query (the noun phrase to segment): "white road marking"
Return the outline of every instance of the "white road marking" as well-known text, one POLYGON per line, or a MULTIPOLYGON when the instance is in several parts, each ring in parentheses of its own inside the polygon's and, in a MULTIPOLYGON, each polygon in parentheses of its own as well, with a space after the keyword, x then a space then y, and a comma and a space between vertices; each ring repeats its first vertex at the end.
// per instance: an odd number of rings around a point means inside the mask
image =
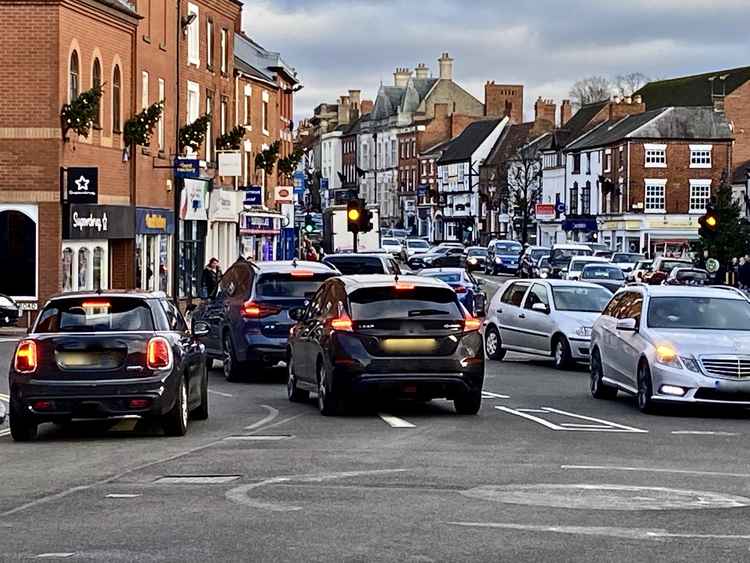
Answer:
POLYGON ((234 395, 230 394, 209 389, 208 393, 217 395, 223 397, 228 398, 232 398, 233 396, 234 395))
POLYGON ((673 431, 672 434, 677 435, 686 435, 725 436, 737 436, 740 434, 733 432, 713 431, 673 431))
POLYGON ((224 441, 276 441, 290 439, 294 436, 288 435, 251 435, 245 436, 239 435, 241 436, 231 436, 224 438, 224 441))
POLYGON ((54 553, 43 553, 36 556, 36 558, 44 559, 45 558, 68 558, 73 556, 75 554, 72 552, 58 552, 54 553))
POLYGON ((516 409, 521 412, 532 413, 544 414, 548 411, 541 409, 529 409, 523 408, 525 409, 516 409))
POLYGON ((129 499, 136 498, 141 496, 140 494, 136 494, 116 493, 110 493, 112 494, 107 494, 105 498, 120 499, 129 499))
POLYGON ((744 473, 734 473, 707 471, 677 469, 659 468, 637 467, 615 466, 585 465, 561 465, 561 469, 566 470, 581 470, 604 471, 642 472, 653 473, 667 473, 693 475, 745 478, 750 478, 750 474, 744 473))
POLYGON ((662 529, 623 528, 609 527, 559 526, 529 525, 510 523, 466 522, 448 522, 449 525, 465 527, 488 528, 525 531, 594 536, 602 536, 629 539, 656 540, 674 539, 715 540, 750 540, 750 535, 704 534, 672 533, 662 529))
POLYGON ((558 426, 543 419, 523 412, 506 407, 495 406, 495 409, 514 415, 527 419, 542 425, 549 428, 553 430, 565 430, 565 428, 558 426))
POLYGON ((0 394, 0 400, 7 403, 9 400, 10 399, 8 395, 1 393, 0 394))
POLYGON ((604 420, 596 418, 579 415, 572 413, 549 407, 542 407, 549 412, 555 413, 574 418, 600 423, 600 424, 620 429, 628 432, 643 433, 647 433, 647 430, 639 429, 604 420))
POLYGON ((3 429, 5 430, 0 430, 0 437, 2 437, 6 436, 10 434, 10 429, 3 429))
POLYGON ((12 337, 10 338, 0 338, 0 343, 4 343, 17 342, 22 339, 19 337, 12 337))
POLYGON ((647 430, 639 429, 600 419, 577 414, 548 407, 543 407, 540 409, 513 409, 506 407, 495 406, 495 409, 533 421, 552 430, 560 431, 600 432, 643 433, 647 433, 647 430), (555 414, 572 418, 574 419, 588 421, 584 424, 578 423, 555 423, 543 418, 529 413, 540 414, 555 414))
POLYGON ((268 423, 273 420, 279 415, 279 411, 272 407, 265 405, 260 405, 270 413, 265 417, 259 421, 252 424, 246 427, 245 426, 245 430, 253 430, 262 426, 268 423))
POLYGON ((391 415, 379 413, 378 416, 385 422, 389 425, 394 428, 415 428, 415 425, 407 421, 397 417, 391 415))
POLYGON ((510 397, 511 396, 500 394, 499 394, 487 391, 482 391, 482 396, 483 398, 492 399, 509 399, 510 397))
POLYGON ((158 479, 153 483, 158 484, 223 484, 238 480, 241 477, 237 475, 224 475, 212 476, 166 476, 158 479))

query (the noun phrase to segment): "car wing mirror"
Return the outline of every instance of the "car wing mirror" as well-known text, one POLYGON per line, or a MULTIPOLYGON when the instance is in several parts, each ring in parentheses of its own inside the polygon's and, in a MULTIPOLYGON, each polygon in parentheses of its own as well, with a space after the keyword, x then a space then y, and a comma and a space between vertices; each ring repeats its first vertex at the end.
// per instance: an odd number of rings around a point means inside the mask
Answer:
POLYGON ((208 336, 209 332, 209 326, 206 322, 200 321, 196 321, 193 326, 192 333, 195 338, 199 338, 208 336))
POLYGON ((534 311, 540 312, 545 314, 549 314, 550 310, 549 311, 549 306, 543 303, 534 303, 531 308, 533 312, 534 311))
POLYGON ((476 295, 474 298, 474 302, 475 316, 480 317, 486 317, 486 312, 487 306, 486 299, 484 295, 476 295))
POLYGON ((637 332, 637 324, 636 319, 632 318, 627 318, 625 319, 621 319, 617 321, 616 328, 618 331, 629 332, 637 332))

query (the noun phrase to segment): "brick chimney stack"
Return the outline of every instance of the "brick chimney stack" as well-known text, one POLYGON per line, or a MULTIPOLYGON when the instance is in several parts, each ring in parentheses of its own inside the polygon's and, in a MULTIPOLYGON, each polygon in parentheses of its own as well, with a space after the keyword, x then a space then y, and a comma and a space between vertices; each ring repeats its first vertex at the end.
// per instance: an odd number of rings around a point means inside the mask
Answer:
POLYGON ((412 73, 410 69, 406 68, 396 68, 394 75, 394 86, 402 88, 406 86, 410 77, 412 73))
POLYGON ((609 120, 617 120, 629 115, 634 115, 642 113, 646 111, 646 107, 640 96, 636 96, 636 98, 627 97, 625 98, 615 97, 608 103, 608 110, 609 120))
POLYGON ((454 59, 451 58, 447 52, 444 52, 438 60, 439 68, 439 78, 447 80, 453 80, 453 65, 454 59))
POLYGON ((571 118, 572 116, 572 105, 571 101, 566 99, 562 101, 561 105, 560 118, 560 127, 564 127, 571 118))
POLYGON ((523 112, 524 90, 524 86, 517 84, 513 85, 503 84, 497 84, 493 81, 488 81, 485 85, 485 116, 490 117, 510 117, 510 121, 515 124, 519 124, 523 122, 524 118, 523 112))
POLYGON ((345 125, 350 122, 351 114, 351 102, 349 96, 341 96, 339 100, 338 107, 338 125, 345 125))
POLYGON ((552 99, 543 99, 539 97, 535 104, 535 122, 538 124, 543 121, 547 121, 553 125, 556 123, 556 105, 552 99))
POLYGON ((420 63, 415 70, 415 78, 420 79, 425 79, 429 78, 430 74, 430 70, 424 63, 420 63))

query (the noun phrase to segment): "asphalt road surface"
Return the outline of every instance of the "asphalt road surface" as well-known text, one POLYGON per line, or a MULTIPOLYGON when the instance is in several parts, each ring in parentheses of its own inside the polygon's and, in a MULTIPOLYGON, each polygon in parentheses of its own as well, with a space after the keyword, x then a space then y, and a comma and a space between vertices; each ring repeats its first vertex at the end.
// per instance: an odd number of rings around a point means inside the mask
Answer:
MULTIPOLYGON (((380 404, 362 407, 354 414, 338 418, 322 418, 314 404, 292 404, 286 400, 283 371, 265 373, 246 383, 227 384, 217 369, 210 374, 210 420, 193 423, 185 438, 164 438, 157 429, 121 423, 113 427, 98 424, 44 425, 37 443, 14 444, 0 426, 0 561, 47 559, 55 561, 535 561, 747 561, 750 557, 750 468, 747 461, 748 419, 743 412, 675 410, 661 416, 640 415, 632 398, 622 396, 610 403, 590 398, 585 365, 568 373, 555 371, 548 360, 510 354, 505 362, 488 362, 483 406, 478 416, 456 416, 450 402, 380 404)), ((0 369, 7 370, 14 342, 0 342, 0 369)), ((0 393, 7 394, 7 379, 1 378, 0 393)))

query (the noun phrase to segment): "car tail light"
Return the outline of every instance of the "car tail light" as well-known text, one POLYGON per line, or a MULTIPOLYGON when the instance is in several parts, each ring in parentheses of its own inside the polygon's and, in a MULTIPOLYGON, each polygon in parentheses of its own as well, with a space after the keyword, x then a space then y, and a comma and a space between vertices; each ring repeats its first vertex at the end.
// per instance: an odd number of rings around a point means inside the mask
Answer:
POLYGON ((253 319, 265 318, 266 317, 278 314, 282 310, 278 307, 256 302, 251 300, 244 303, 241 310, 241 314, 244 318, 253 319))
POLYGON ((151 399, 129 399, 128 402, 128 407, 132 409, 143 409, 148 408, 151 404, 151 399))
POLYGON ((396 282, 395 287, 396 290, 403 291, 413 290, 415 289, 415 285, 413 284, 402 282, 396 282))
POLYGON ((147 350, 147 366, 149 369, 156 370, 167 369, 171 367, 172 363, 172 353, 171 346, 165 338, 161 337, 154 337, 149 340, 147 350))
POLYGON ((290 273, 292 277, 312 277, 314 276, 314 272, 307 270, 294 270, 290 273))
POLYGON ((479 330, 481 326, 481 320, 472 316, 467 316, 464 321, 464 332, 474 332, 479 330))
POLYGON ((51 401, 43 400, 37 400, 32 403, 32 408, 36 411, 41 411, 52 410, 55 404, 51 401))
POLYGON ((14 361, 14 368, 19 373, 33 373, 37 368, 38 363, 36 342, 32 340, 25 340, 20 342, 17 348, 14 361))
POLYGON ((351 319, 346 313, 342 313, 339 317, 332 320, 331 323, 331 327, 335 330, 345 332, 353 332, 353 324, 351 319))
POLYGON ((466 293, 467 291, 467 289, 463 286, 455 286, 454 289, 455 293, 460 294, 466 293))

